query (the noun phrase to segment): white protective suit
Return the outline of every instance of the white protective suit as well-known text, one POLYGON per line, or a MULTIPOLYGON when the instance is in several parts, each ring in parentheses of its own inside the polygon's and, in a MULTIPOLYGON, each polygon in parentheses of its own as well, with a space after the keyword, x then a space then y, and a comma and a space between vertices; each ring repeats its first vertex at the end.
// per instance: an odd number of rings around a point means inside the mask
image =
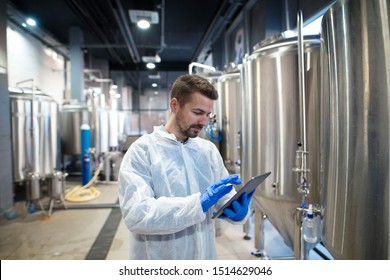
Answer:
MULTIPOLYGON (((179 142, 174 135, 165 131, 163 127, 154 127, 153 133, 144 135, 132 144, 123 159, 119 174, 119 201, 124 221, 130 232, 130 259, 216 259, 215 238, 215 223, 211 218, 213 207, 206 213, 203 212, 200 200, 200 194, 208 187, 228 175, 219 152, 213 143, 198 137, 189 139, 184 143, 179 142)), ((217 209, 235 193, 234 187, 231 192, 222 198, 217 204, 217 209)))

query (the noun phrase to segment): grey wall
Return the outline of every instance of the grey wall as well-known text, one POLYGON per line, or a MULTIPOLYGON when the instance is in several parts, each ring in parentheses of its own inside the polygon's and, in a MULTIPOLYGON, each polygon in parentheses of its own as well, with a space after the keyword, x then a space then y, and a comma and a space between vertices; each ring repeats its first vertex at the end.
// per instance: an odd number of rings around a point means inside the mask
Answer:
POLYGON ((6 1, 0 1, 0 160, 0 213, 2 214, 7 211, 12 209, 13 205, 13 192, 12 169, 11 144, 10 108, 10 103, 8 91, 7 66, 6 28, 7 24, 6 7, 6 1))

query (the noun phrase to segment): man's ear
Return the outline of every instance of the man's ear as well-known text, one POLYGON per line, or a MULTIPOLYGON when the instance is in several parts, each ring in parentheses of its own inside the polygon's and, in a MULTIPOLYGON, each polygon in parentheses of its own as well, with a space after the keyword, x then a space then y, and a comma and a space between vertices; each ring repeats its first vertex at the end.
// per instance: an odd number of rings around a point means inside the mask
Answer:
POLYGON ((172 112, 175 113, 177 112, 179 105, 178 100, 176 98, 172 98, 170 101, 170 107, 172 112))

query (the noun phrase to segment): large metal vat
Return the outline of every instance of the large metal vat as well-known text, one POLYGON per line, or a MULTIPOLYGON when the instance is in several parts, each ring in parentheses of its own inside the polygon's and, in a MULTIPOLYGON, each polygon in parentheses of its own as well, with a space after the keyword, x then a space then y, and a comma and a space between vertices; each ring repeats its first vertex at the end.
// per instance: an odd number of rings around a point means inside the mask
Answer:
POLYGON ((322 28, 324 72, 323 109, 322 145, 323 181, 324 230, 323 241, 327 249, 338 259, 390 259, 390 230, 389 209, 390 195, 389 189, 390 101, 390 2, 381 0, 338 0, 323 17, 322 28))
POLYGON ((61 127, 60 125, 62 148, 62 153, 65 155, 81 155, 81 136, 80 131, 81 125, 85 123, 90 125, 91 119, 91 110, 87 105, 75 103, 76 104, 66 104, 62 105, 61 110, 61 127))
POLYGON ((20 182, 27 179, 30 173, 37 174, 41 177, 49 176, 55 169, 60 169, 59 129, 58 105, 50 96, 37 92, 19 92, 11 89, 10 94, 11 117, 12 137, 13 172, 14 182, 20 182))
MULTIPOLYGON (((214 103, 213 110, 209 116, 209 124, 202 129, 199 134, 199 137, 210 141, 214 143, 216 147, 220 150, 220 146, 222 134, 221 112, 222 108, 221 95, 219 91, 218 93, 219 95, 217 100, 214 103)), ((218 79, 221 75, 221 72, 207 72, 203 73, 196 74, 203 77, 209 81, 214 87, 218 92, 218 79)))
MULTIPOLYGON (((271 175, 255 193, 254 202, 268 217, 271 222, 282 236, 288 246, 293 247, 294 235, 294 217, 295 209, 302 204, 302 195, 297 192, 297 175, 292 170, 296 165, 296 152, 299 148, 297 144, 303 141, 301 135, 300 108, 298 82, 298 44, 296 37, 256 46, 253 53, 244 59, 241 76, 243 88, 242 107, 242 146, 241 175, 244 183, 252 177, 270 171, 271 175)), ((306 111, 308 163, 309 173, 307 178, 310 184, 310 193, 306 200, 312 203, 319 203, 319 178, 320 162, 319 149, 320 105, 320 41, 318 37, 304 37, 305 62, 304 66, 306 78, 306 111)))
POLYGON ((240 173, 240 166, 241 150, 240 146, 241 120, 241 82, 239 69, 237 67, 237 70, 228 72, 221 75, 216 81, 215 85, 219 94, 218 102, 215 102, 215 106, 218 107, 216 111, 217 119, 220 124, 220 128, 222 132, 222 139, 220 142, 220 151, 226 167, 230 173, 240 173))
POLYGON ((121 132, 124 128, 119 125, 125 123, 124 117, 131 115, 124 115, 120 112, 114 109, 107 109, 101 101, 100 95, 92 97, 88 104, 75 102, 75 103, 64 104, 61 109, 61 137, 63 150, 65 170, 76 175, 81 169, 81 133, 80 129, 83 124, 88 124, 91 128, 91 147, 93 148, 94 158, 99 160, 103 159, 103 154, 107 158, 106 163, 107 167, 101 172, 106 178, 114 176, 108 174, 108 170, 115 168, 109 166, 115 164, 111 162, 118 157, 108 154, 119 150, 120 141, 123 141, 123 135, 121 132))
POLYGON ((119 146, 119 114, 117 110, 111 110, 104 108, 89 106, 85 104, 64 104, 61 109, 61 134, 63 153, 69 155, 80 155, 81 151, 80 126, 85 123, 90 125, 92 133, 91 138, 91 144, 95 149, 96 155, 100 155, 103 153, 113 150, 117 150, 119 146))

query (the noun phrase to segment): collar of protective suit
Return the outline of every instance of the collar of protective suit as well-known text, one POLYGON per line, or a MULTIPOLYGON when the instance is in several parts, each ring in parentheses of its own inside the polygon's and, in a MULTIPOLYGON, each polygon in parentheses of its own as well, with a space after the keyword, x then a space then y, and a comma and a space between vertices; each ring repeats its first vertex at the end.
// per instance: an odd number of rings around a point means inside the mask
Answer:
POLYGON ((193 139, 189 138, 187 138, 187 140, 183 142, 178 139, 177 138, 173 133, 168 132, 164 126, 165 125, 162 125, 158 126, 154 126, 154 133, 155 133, 157 137, 159 137, 171 140, 172 141, 175 143, 180 144, 191 144, 193 139))

